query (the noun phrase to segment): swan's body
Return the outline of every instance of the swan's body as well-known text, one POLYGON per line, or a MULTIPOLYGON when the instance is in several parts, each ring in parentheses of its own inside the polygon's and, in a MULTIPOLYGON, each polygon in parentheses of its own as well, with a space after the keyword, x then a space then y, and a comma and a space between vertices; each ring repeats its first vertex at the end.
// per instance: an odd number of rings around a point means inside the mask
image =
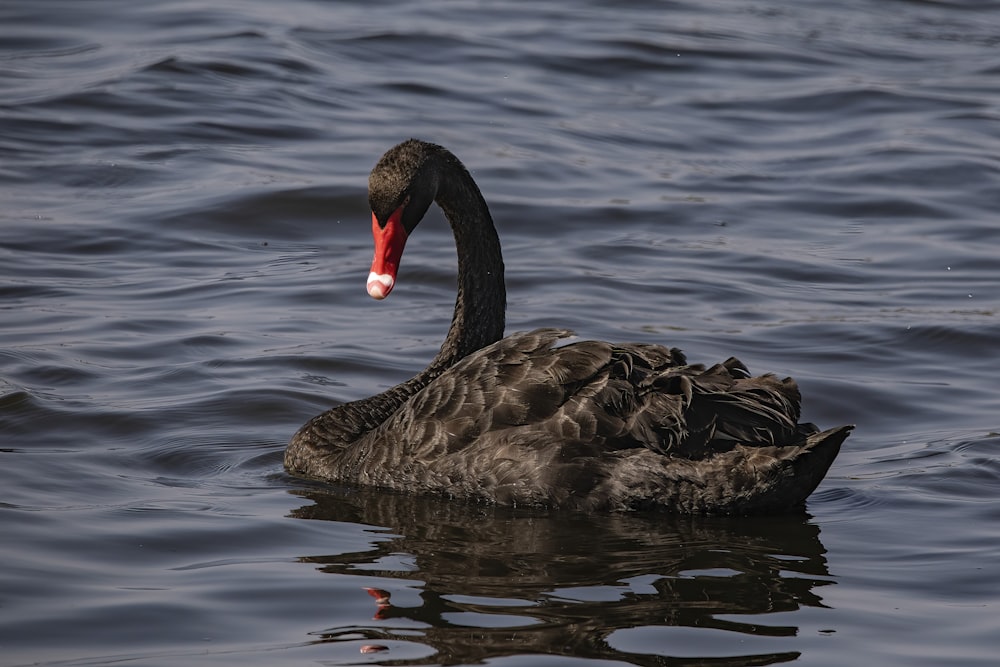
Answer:
POLYGON ((421 374, 374 397, 338 406, 310 420, 293 438, 284 455, 290 472, 317 479, 496 502, 600 510, 658 509, 686 513, 737 514, 786 511, 799 506, 821 481, 851 429, 848 425, 820 433, 812 424, 798 424, 800 396, 794 381, 768 375, 753 378, 736 358, 710 368, 688 364, 680 350, 645 344, 613 344, 591 341, 562 344, 569 331, 545 329, 503 337, 505 295, 499 242, 487 206, 471 176, 448 150, 410 139, 387 152, 373 170, 369 184, 376 252, 368 287, 373 297, 384 298, 393 287, 404 242, 434 200, 438 202, 454 230, 459 257, 459 284, 454 319, 440 353, 421 374))

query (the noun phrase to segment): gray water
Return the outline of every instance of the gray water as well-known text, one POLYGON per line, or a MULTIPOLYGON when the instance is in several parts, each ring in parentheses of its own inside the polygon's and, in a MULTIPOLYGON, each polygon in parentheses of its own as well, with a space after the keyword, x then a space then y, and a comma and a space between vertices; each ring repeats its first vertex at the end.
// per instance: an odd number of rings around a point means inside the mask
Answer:
POLYGON ((508 2, 163 2, 14 0, 0 5, 0 659, 2 665, 658 665, 995 665, 1000 644, 1000 418, 997 409, 1000 320, 1000 6, 995 2, 508 2), (411 239, 394 294, 378 304, 364 293, 371 251, 366 174, 384 150, 410 135, 445 144, 469 165, 491 205, 506 251, 510 332, 544 325, 573 327, 582 337, 667 343, 708 364, 736 355, 753 370, 797 377, 810 421, 858 426, 802 516, 724 520, 503 510, 302 482, 281 470, 283 444, 306 419, 334 404, 370 395, 417 372, 432 357, 447 327, 454 298, 455 253, 447 227, 435 211, 411 239), (366 587, 391 595, 381 607, 366 587))

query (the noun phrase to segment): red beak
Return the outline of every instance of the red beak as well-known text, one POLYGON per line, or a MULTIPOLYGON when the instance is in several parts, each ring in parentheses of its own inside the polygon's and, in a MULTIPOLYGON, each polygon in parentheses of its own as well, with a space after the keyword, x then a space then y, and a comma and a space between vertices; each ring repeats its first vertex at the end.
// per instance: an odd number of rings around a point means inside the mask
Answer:
POLYGON ((390 216, 384 227, 380 226, 374 212, 372 216, 372 226, 375 249, 373 261, 367 284, 367 288, 369 295, 376 299, 384 299, 390 292, 395 284, 397 272, 407 238, 407 234, 401 220, 404 206, 400 206, 390 216))

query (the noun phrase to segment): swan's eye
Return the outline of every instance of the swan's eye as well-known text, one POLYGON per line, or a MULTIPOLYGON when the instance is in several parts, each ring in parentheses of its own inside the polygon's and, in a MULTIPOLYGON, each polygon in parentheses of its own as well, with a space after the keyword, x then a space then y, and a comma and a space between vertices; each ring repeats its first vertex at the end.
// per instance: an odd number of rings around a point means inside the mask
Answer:
POLYGON ((403 200, 401 205, 400 208, 404 208, 409 204, 411 199, 410 195, 406 195, 406 196, 403 200))

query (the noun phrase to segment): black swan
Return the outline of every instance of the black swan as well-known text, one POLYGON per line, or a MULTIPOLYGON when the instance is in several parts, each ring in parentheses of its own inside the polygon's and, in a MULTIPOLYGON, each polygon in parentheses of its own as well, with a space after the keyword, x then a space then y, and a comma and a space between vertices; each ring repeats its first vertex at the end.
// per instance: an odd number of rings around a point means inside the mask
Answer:
POLYGON ((393 288, 404 244, 433 201, 439 205, 453 229, 458 254, 458 288, 453 320, 440 352, 423 372, 381 394, 335 407, 304 424, 288 445, 283 463, 291 473, 314 479, 505 504, 596 510, 654 509, 689 514, 775 513, 798 508, 821 481, 853 426, 844 426, 821 432, 812 424, 799 423, 800 397, 795 381, 768 375, 753 377, 735 357, 709 368, 688 363, 680 350, 649 344, 613 344, 595 341, 563 342, 572 332, 545 328, 503 337, 506 299, 500 243, 485 200, 469 172, 452 153, 440 146, 412 139, 389 149, 373 169, 369 182, 375 254, 367 288, 373 298, 384 299, 393 288))

